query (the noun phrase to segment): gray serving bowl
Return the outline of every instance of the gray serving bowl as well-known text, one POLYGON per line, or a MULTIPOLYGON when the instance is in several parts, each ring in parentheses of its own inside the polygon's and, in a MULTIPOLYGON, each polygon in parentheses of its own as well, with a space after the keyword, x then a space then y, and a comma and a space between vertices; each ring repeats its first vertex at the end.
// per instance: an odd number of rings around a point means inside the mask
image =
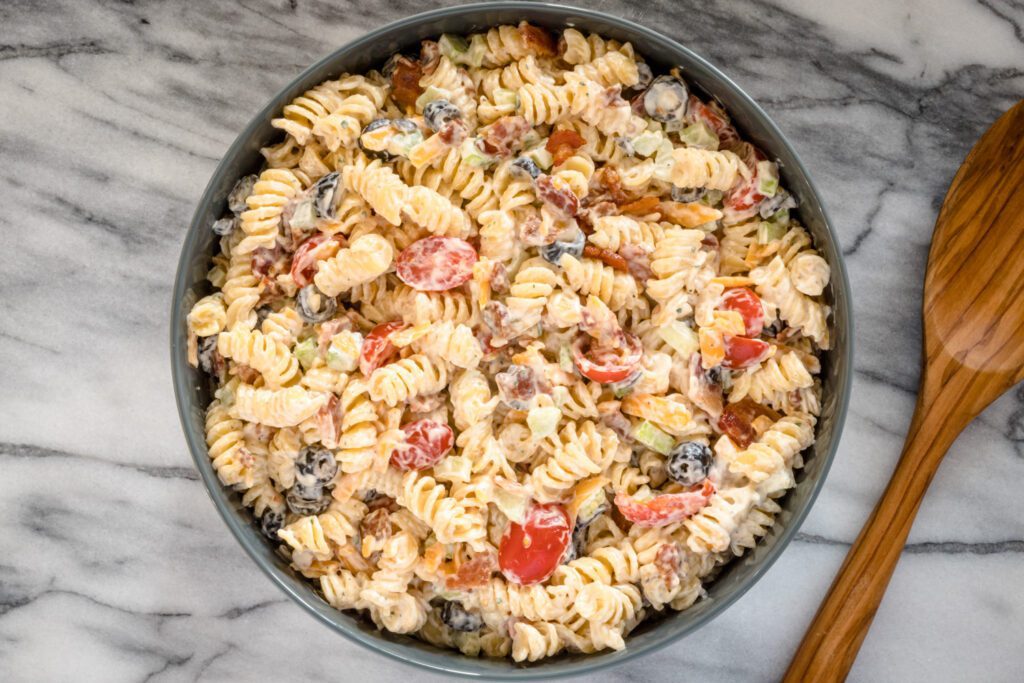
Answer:
POLYGON ((735 602, 764 574, 794 536, 820 490, 837 447, 848 404, 852 366, 851 294, 840 251, 819 196, 801 162, 779 129, 749 96, 711 64, 671 39, 637 24, 594 11, 530 2, 496 2, 439 9, 394 22, 344 46, 305 71, 267 103, 228 149, 202 196, 184 242, 174 287, 170 329, 172 372, 178 408, 188 446, 211 499, 238 542, 267 576, 303 609, 346 638, 392 658, 437 672, 511 680, 528 680, 580 674, 613 666, 666 646, 702 626, 735 602), (628 639, 625 651, 580 655, 565 654, 527 666, 501 660, 474 659, 403 636, 378 632, 369 622, 331 608, 304 578, 292 571, 253 525, 250 513, 241 505, 239 495, 222 488, 208 458, 204 437, 204 411, 211 398, 208 380, 186 361, 186 316, 192 304, 211 289, 205 278, 216 240, 209 226, 226 211, 226 198, 237 178, 258 171, 263 161, 259 149, 282 135, 269 123, 285 104, 305 90, 342 72, 358 73, 381 64, 393 53, 417 47, 420 40, 445 33, 464 34, 502 24, 517 24, 524 19, 552 30, 572 26, 633 44, 658 73, 678 64, 689 83, 718 99, 730 113, 742 135, 780 162, 783 183, 800 201, 799 215, 832 269, 832 282, 826 295, 833 309, 834 345, 823 361, 823 403, 816 441, 797 476, 797 485, 782 501, 783 511, 767 536, 752 552, 728 565, 708 587, 708 596, 687 610, 644 622, 628 639))

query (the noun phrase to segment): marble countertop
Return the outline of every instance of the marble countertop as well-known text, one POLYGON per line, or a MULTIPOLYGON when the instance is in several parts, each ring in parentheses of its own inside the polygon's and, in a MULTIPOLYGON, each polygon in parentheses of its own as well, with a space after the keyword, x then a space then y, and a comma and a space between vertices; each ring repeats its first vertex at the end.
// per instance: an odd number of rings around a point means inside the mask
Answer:
MULTIPOLYGON (((0 354, 0 595, 0 681, 347 680, 441 679, 399 665, 349 643, 318 624, 283 596, 245 556, 213 509, 186 451, 171 392, 167 345, 169 294, 181 241, 198 198, 222 153, 258 108, 306 65, 370 28, 427 7, 409 1, 244 0, 208 2, 133 0, 41 0, 0 5, 0 235, 0 354)), ((890 475, 910 418, 918 373, 922 274, 937 208, 959 163, 979 134, 1024 92, 1024 7, 1019 0, 696 2, 692 0, 598 0, 588 5, 661 29, 715 62, 759 101, 788 135, 823 190, 845 252, 855 295, 856 377, 844 438, 824 492, 788 552, 742 600, 700 632, 652 656, 597 676, 595 680, 774 681, 781 674, 850 544, 890 475)), ((993 405, 957 442, 932 485, 885 599, 850 677, 853 681, 1020 681, 1024 674, 1024 391, 1017 388, 993 405)))

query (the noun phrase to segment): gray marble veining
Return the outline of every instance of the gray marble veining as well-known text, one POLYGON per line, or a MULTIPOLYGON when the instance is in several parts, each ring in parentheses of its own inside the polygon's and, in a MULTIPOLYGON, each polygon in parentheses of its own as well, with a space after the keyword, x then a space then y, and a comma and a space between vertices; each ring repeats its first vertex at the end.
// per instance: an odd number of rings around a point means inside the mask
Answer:
MULTIPOLYGON (((166 345, 170 287, 183 232, 215 163, 248 119, 304 66, 369 28, 428 7, 419 3, 286 0, 203 2, 128 0, 7 0, 0 7, 0 354, 0 681, 353 680, 435 679, 353 646, 314 622, 273 588, 229 537, 189 463, 174 410, 166 345)), ((595 680, 773 681, 779 677, 849 545, 892 471, 912 409, 919 363, 921 282, 930 234, 941 198, 963 156, 987 125, 1024 94, 1024 5, 1018 0, 693 2, 599 0, 588 5, 662 29, 716 63, 761 102, 793 142, 822 189, 840 235, 854 287, 857 353, 854 395, 844 439, 828 483, 797 540, 753 590, 718 620, 674 646, 595 680)), ((1020 681, 1024 675, 1024 406, 1020 387, 993 405, 956 443, 926 499, 890 589, 851 675, 854 681, 1020 681)))

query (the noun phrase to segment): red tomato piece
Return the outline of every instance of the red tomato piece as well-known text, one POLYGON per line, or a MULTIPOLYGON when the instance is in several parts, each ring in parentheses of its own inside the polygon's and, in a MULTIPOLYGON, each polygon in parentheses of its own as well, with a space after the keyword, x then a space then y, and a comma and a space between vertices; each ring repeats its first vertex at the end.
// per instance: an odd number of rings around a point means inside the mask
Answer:
POLYGON ((390 458, 391 465, 402 471, 421 470, 434 465, 451 450, 454 442, 454 432, 448 425, 429 419, 422 419, 402 426, 402 430, 405 435, 405 442, 396 448, 390 458))
POLYGON ((746 337, 757 337, 763 329, 765 315, 761 300, 755 292, 745 287, 728 289, 722 296, 718 307, 723 310, 734 311, 740 314, 744 321, 746 337))
POLYGON ((771 346, 765 341, 736 336, 724 335, 724 344, 725 358, 722 363, 723 367, 730 369, 743 369, 758 364, 767 357, 771 346))
POLYGON ((660 494, 642 502, 622 492, 615 495, 615 505, 626 519, 641 527, 659 527, 681 521, 697 513, 705 506, 716 491, 710 480, 705 480, 700 489, 681 493, 660 494))
POLYGON ((591 338, 582 334, 573 345, 573 355, 575 363, 581 374, 594 381, 601 383, 613 383, 622 381, 629 377, 639 365, 642 355, 642 346, 639 339, 635 335, 624 333, 624 345, 617 348, 605 347, 593 347, 591 338))
POLYGON ((331 256, 340 244, 338 237, 318 233, 303 242, 296 250, 292 258, 290 274, 298 287, 304 287, 311 283, 317 270, 319 261, 331 256))
POLYGON ((364 377, 369 377, 374 370, 384 365, 397 353, 397 348, 390 342, 389 334, 407 327, 403 321, 391 321, 379 324, 367 335, 361 348, 359 367, 364 377))
POLYGON ((420 291, 445 291, 461 285, 471 279, 473 267, 478 259, 478 254, 471 244, 460 238, 435 236, 419 240, 402 251, 396 261, 396 271, 399 278, 407 284, 420 291))
POLYGON ((569 514, 561 504, 534 504, 527 513, 523 524, 510 522, 499 543, 498 562, 502 573, 509 581, 521 585, 533 584, 544 580, 550 576, 558 566, 572 538, 572 524, 569 514))
POLYGON ((759 192, 760 181, 757 169, 757 163, 766 159, 765 155, 758 149, 750 145, 745 145, 739 151, 740 155, 744 162, 752 171, 751 178, 733 188, 726 196, 723 201, 725 207, 737 213, 751 210, 767 197, 759 192))

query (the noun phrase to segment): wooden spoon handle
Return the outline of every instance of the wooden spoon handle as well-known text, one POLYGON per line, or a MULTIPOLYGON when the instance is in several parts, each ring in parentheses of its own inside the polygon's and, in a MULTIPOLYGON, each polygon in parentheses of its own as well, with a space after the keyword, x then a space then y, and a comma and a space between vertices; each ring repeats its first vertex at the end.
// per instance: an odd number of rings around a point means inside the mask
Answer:
POLYGON ((980 408, 972 399, 969 373, 947 357, 940 360, 948 373, 938 372, 939 384, 923 378, 917 406, 900 460, 883 495, 849 552, 826 598, 805 635, 784 678, 787 683, 840 681, 844 680, 857 655, 893 573, 924 495, 945 453, 961 431, 980 408))

